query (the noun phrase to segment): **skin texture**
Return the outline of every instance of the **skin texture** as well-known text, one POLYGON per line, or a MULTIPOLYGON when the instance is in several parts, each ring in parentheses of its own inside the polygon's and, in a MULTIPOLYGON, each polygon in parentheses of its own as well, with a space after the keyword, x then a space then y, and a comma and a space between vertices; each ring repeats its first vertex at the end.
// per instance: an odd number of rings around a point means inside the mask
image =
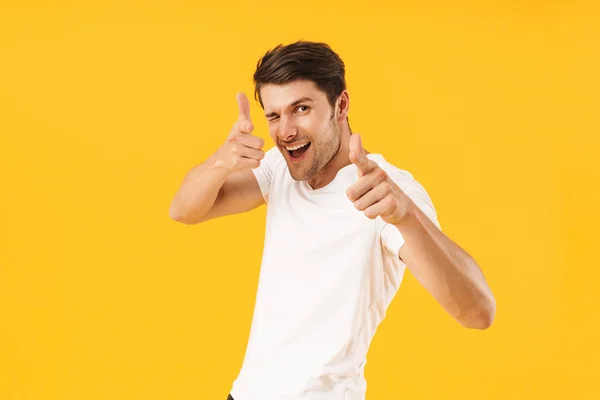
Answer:
POLYGON ((346 120, 349 108, 349 97, 347 91, 342 92, 333 107, 329 104, 326 94, 322 91, 311 81, 297 80, 284 85, 267 84, 261 88, 261 96, 264 106, 265 117, 267 118, 270 136, 285 158, 291 175, 296 180, 306 180, 310 186, 316 189, 324 186, 333 180, 337 172, 344 166, 350 164, 348 149, 351 134, 346 120), (307 142, 311 143, 302 161, 294 162, 284 146, 301 144, 307 142), (294 104, 298 99, 307 98, 311 99, 294 104))

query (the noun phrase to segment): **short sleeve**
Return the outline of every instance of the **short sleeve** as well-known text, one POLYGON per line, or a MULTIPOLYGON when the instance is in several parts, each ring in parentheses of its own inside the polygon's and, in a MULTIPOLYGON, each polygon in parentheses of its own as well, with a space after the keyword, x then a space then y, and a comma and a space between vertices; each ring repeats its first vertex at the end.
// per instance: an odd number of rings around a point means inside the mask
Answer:
MULTIPOLYGON (((384 165, 380 165, 388 175, 428 218, 441 230, 441 226, 438 220, 436 211, 432 201, 429 195, 423 186, 417 181, 413 177, 408 171, 402 170, 390 164, 386 163, 384 165)), ((400 231, 394 226, 390 224, 386 224, 381 231, 381 238, 382 244, 391 254, 397 254, 404 243, 404 239, 400 231)))
POLYGON ((395 226, 391 224, 386 223, 382 221, 384 225, 381 234, 381 241, 383 246, 386 250, 392 254, 397 255, 399 254, 400 249, 405 242, 403 237, 399 230, 395 226))
POLYGON ((273 147, 265 153, 265 157, 260 161, 260 166, 252 170, 256 178, 265 202, 268 203, 268 198, 275 170, 281 154, 277 147, 273 147))

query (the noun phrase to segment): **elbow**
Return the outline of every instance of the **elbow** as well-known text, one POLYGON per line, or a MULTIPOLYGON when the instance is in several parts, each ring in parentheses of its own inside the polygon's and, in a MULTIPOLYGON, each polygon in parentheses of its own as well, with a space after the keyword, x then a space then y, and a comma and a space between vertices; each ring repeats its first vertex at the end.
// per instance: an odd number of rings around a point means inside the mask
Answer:
POLYGON ((495 316, 495 312, 488 312, 486 313, 482 313, 476 318, 471 321, 466 327, 470 329, 483 330, 490 328, 493 322, 495 316))
POLYGON ((465 327, 471 329, 481 330, 485 330, 491 327, 495 318, 496 310, 496 303, 494 299, 491 299, 484 302, 478 306, 466 313, 465 318, 459 319, 459 322, 465 327))
POLYGON ((188 214, 183 208, 178 206, 175 202, 172 202, 169 209, 169 217, 173 220, 184 224, 191 225, 198 223, 198 221, 192 219, 188 214))

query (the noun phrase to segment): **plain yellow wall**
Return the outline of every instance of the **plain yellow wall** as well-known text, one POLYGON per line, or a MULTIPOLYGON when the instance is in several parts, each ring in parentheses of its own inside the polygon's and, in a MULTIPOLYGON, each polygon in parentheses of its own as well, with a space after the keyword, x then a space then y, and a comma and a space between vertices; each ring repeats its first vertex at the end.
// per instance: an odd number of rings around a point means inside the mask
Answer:
MULTIPOLYGON (((252 77, 258 58, 273 46, 302 39, 328 42, 346 63, 351 127, 362 135, 366 147, 412 173, 430 193, 445 233, 470 252, 481 265, 498 301, 495 324, 486 332, 462 329, 408 273, 373 341, 367 362, 368 399, 600 399, 598 308, 600 304, 598 263, 600 93, 600 12, 593 2, 549 1, 439 2, 303 2, 217 2, 209 7, 193 1, 140 4, 117 2, 0 2, 0 399, 145 399, 225 399, 240 369, 248 338, 262 251, 265 208, 192 227, 170 221, 168 206, 185 173, 215 150, 226 137, 237 116, 235 93, 242 90, 252 99, 252 77)), ((272 146, 259 104, 250 100, 256 132, 272 146)))

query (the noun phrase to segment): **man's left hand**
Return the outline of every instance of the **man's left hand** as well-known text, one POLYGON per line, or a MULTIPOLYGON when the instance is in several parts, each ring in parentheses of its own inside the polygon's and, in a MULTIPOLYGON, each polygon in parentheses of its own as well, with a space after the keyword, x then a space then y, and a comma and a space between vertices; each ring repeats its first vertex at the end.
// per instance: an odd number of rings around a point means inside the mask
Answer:
POLYGON ((386 222, 398 226, 414 204, 409 198, 378 165, 377 163, 367 158, 365 150, 362 145, 362 140, 358 134, 352 134, 350 140, 349 149, 350 147, 350 161, 357 166, 359 179, 347 189, 346 193, 348 197, 353 203, 357 210, 362 211, 369 218, 374 220, 378 215, 386 222))

